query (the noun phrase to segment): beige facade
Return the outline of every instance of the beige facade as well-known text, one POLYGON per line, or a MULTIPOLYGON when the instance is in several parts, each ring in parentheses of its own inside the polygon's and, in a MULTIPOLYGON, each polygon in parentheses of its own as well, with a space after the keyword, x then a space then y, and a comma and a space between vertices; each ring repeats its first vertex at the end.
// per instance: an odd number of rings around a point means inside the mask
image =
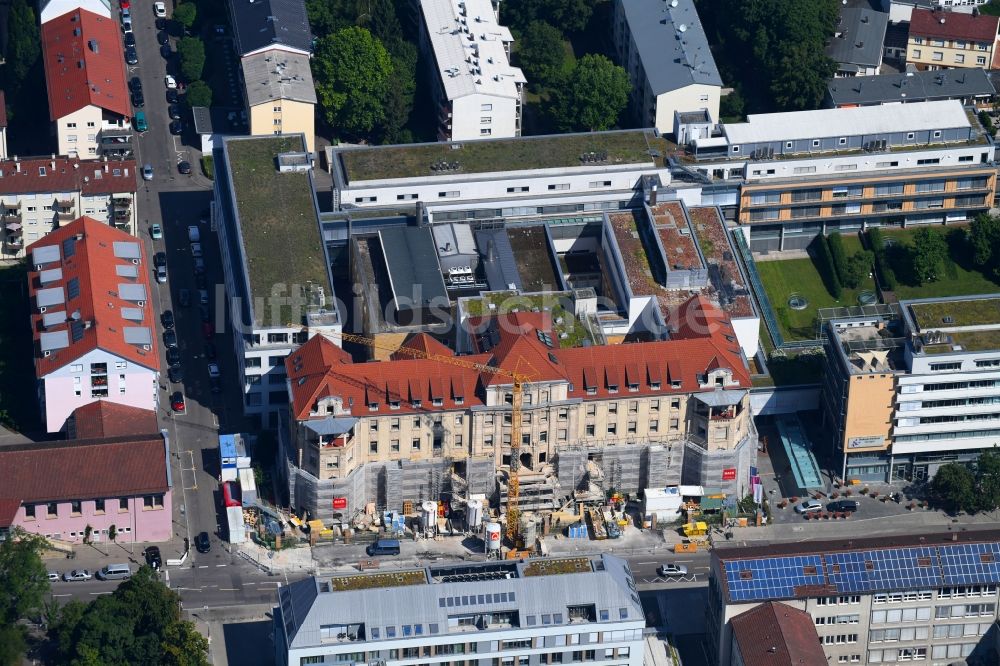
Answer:
POLYGON ((922 70, 931 70, 953 68, 992 68, 997 52, 997 41, 976 41, 925 37, 911 34, 908 39, 906 61, 922 70))
POLYGON ((90 105, 75 112, 56 119, 58 154, 85 159, 92 159, 99 156, 101 130, 128 130, 131 126, 130 118, 107 113, 98 106, 90 105))
MULTIPOLYGON (((692 441, 711 453, 734 450, 751 432, 748 392, 735 405, 727 408, 710 407, 690 393, 630 396, 626 390, 618 399, 569 400, 567 382, 533 383, 524 396, 521 451, 522 468, 535 469, 551 461, 560 449, 571 447, 596 447, 663 442, 692 441)), ((497 469, 510 464, 511 401, 510 386, 491 386, 486 393, 486 404, 464 409, 364 416, 353 410, 356 422, 348 434, 330 439, 317 434, 303 421, 293 422, 292 426, 299 466, 322 480, 343 478, 366 463, 398 461, 464 460, 471 457, 492 458, 497 469)), ((318 400, 309 417, 351 417, 351 409, 335 396, 318 400)), ((729 387, 733 376, 726 368, 707 373, 703 390, 715 388, 717 378, 729 387)))
POLYGON ((860 374, 851 376, 847 386, 846 411, 844 418, 843 450, 854 453, 868 451, 881 451, 889 448, 895 393, 894 372, 874 374, 860 374))
POLYGON ((315 104, 287 99, 275 99, 249 107, 249 120, 250 134, 255 136, 303 133, 306 139, 307 149, 310 153, 314 151, 315 135, 315 104))

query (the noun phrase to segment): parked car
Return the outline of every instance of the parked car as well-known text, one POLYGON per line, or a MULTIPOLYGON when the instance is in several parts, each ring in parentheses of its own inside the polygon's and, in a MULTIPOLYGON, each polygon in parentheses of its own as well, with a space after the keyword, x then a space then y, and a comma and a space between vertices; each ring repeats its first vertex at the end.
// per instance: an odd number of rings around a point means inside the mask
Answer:
POLYGON ((221 374, 218 364, 214 362, 210 362, 207 367, 209 376, 212 378, 220 378, 221 374))
POLYGON ((133 27, 131 17, 127 17, 122 19, 122 31, 126 34, 133 32, 133 27))
POLYGON ((200 242, 200 230, 196 225, 191 225, 187 228, 189 243, 196 243, 200 242))
POLYGON ((156 267, 156 278, 159 283, 166 283, 168 278, 167 269, 165 265, 161 265, 156 267))
POLYGON ((173 329, 175 325, 175 321, 174 316, 171 310, 165 310, 161 315, 161 323, 165 329, 173 329))
POLYGON ((687 575, 688 571, 686 566, 681 564, 667 563, 662 563, 656 572, 661 576, 682 576, 687 575))
POLYGON ((171 330, 168 330, 163 332, 163 339, 165 347, 178 347, 178 341, 177 336, 175 331, 171 330))
POLYGON ((827 506, 828 511, 835 512, 856 512, 860 507, 859 503, 855 500, 840 500, 829 503, 827 506))
POLYGON ((136 47, 136 41, 133 33, 129 33, 124 36, 124 47, 136 47))
POLYGON ((193 261, 194 271, 196 275, 203 275, 205 271, 205 261, 203 257, 196 257, 193 261))
POLYGON ((142 108, 144 105, 144 95, 141 89, 132 92, 131 96, 131 100, 134 107, 138 108, 142 108))
POLYGON ((186 411, 186 405, 184 397, 181 392, 176 392, 171 395, 170 401, 172 410, 177 413, 182 413, 186 411))
POLYGON ((176 90, 172 90, 168 89, 166 92, 166 101, 170 104, 175 104, 179 102, 179 94, 176 90))
POLYGON ((141 79, 137 76, 133 76, 129 81, 128 86, 130 91, 134 92, 137 91, 142 91, 142 83, 141 79))
POLYGON ((162 58, 168 60, 173 56, 173 52, 168 42, 160 46, 160 53, 162 58))
POLYGON ((190 244, 191 251, 192 257, 197 258, 203 257, 203 253, 201 243, 195 242, 190 244))
POLYGON ((180 366, 181 360, 182 359, 181 354, 178 348, 167 348, 166 353, 166 358, 168 367, 175 367, 180 366))
POLYGON ((206 343, 204 355, 207 360, 212 361, 216 360, 217 356, 216 346, 212 343, 206 343))
POLYGON ((178 295, 179 305, 182 307, 189 307, 191 303, 191 295, 189 289, 179 289, 178 295))
POLYGON ((157 34, 157 41, 161 46, 169 44, 169 35, 166 30, 160 30, 157 34))
POLYGON ((142 176, 144 180, 148 181, 152 180, 154 176, 154 172, 153 168, 151 164, 145 164, 142 169, 142 176))
POLYGON ((162 560, 160 551, 157 546, 149 546, 144 551, 144 557, 147 564, 155 570, 159 570, 162 565, 162 560))
POLYGON ((177 84, 176 79, 171 75, 167 74, 164 78, 165 87, 168 89, 177 89, 177 84))
POLYGON ((802 514, 822 511, 823 507, 822 502, 812 499, 808 499, 795 506, 795 511, 802 514))
POLYGON ((157 240, 162 239, 162 226, 158 223, 153 223, 150 228, 150 234, 152 239, 157 240))
POLYGON ((191 162, 177 162, 177 173, 181 174, 186 176, 191 174, 191 162))
POLYGON ((207 281, 205 276, 202 272, 202 274, 195 274, 195 283, 197 288, 202 290, 207 288, 207 281))
POLYGON ((168 108, 168 114, 171 119, 180 119, 182 116, 182 107, 178 104, 171 104, 168 108))
POLYGON ((207 306, 209 303, 209 294, 207 289, 198 289, 199 300, 199 304, 207 306))
POLYGON ((124 53, 126 63, 130 65, 137 65, 139 61, 136 48, 134 46, 130 46, 125 48, 124 53))
POLYGON ((56 582, 60 580, 60 573, 57 571, 51 570, 47 572, 47 577, 50 582, 56 582))
POLYGON ((167 26, 167 19, 158 17, 155 20, 155 26, 157 30, 165 30, 167 26))
POLYGON ((173 120, 169 126, 169 130, 172 135, 179 135, 183 134, 184 128, 184 124, 182 120, 173 120))
POLYGON ((221 379, 217 378, 210 378, 209 381, 210 392, 213 394, 218 394, 222 392, 222 386, 221 379))
POLYGON ((211 321, 211 314, 210 310, 208 306, 204 304, 199 304, 199 310, 200 318, 202 323, 206 323, 211 321))
POLYGON ((165 266, 167 262, 166 253, 161 251, 154 254, 154 266, 160 267, 161 266, 165 266))
POLYGON ((153 5, 155 16, 158 18, 162 18, 166 17, 166 10, 164 2, 154 2, 153 5))
POLYGON ((200 553, 208 553, 211 549, 211 545, 209 535, 207 532, 200 532, 195 539, 195 544, 196 550, 200 553))
POLYGON ((120 7, 120 16, 122 21, 125 21, 126 19, 131 20, 130 4, 127 4, 120 7))
POLYGON ((88 570, 84 569, 74 570, 65 573, 63 576, 63 581, 84 581, 91 580, 92 576, 88 570))

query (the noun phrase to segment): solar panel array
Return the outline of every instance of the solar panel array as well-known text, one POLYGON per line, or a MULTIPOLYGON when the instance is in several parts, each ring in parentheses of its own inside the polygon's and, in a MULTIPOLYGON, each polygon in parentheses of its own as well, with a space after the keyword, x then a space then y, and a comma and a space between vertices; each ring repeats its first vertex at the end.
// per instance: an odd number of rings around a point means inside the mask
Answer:
POLYGON ((728 561, 724 563, 730 596, 733 601, 743 601, 795 597, 795 587, 806 585, 825 585, 821 555, 801 556, 779 557, 749 560, 728 561))
POLYGON ((925 589, 952 585, 1000 583, 1000 542, 861 550, 740 560, 722 560, 729 599, 733 602, 794 598, 798 597, 911 589, 925 589), (798 589, 805 586, 826 587, 830 592, 798 589))

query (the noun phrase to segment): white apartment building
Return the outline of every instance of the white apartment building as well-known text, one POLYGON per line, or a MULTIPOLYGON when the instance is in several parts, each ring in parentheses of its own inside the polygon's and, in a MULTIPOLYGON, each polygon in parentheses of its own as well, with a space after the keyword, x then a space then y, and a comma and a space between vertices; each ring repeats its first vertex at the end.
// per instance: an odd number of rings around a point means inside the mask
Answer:
POLYGON ((85 160, 54 156, 26 158, 0 159, 0 233, 3 239, 1 258, 13 259, 25 256, 25 247, 80 216, 88 217, 134 235, 136 231, 135 197, 137 170, 135 160, 85 160))
POLYGON ((990 530, 856 539, 775 544, 713 549, 710 575, 706 642, 712 666, 738 666, 751 663, 840 664, 885 664, 908 661, 931 666, 948 666, 958 663, 993 663, 1000 577, 1000 531, 990 530), (761 633, 760 607, 770 605, 787 610, 776 632, 761 633), (776 661, 774 654, 796 653, 795 661, 776 661), (796 620, 799 612, 807 613, 812 621, 803 623, 796 620), (758 660, 746 658, 753 652, 758 660))
POLYGON ((505 665, 537 666, 575 662, 606 666, 643 666, 645 617, 627 561, 610 555, 549 559, 448 564, 413 570, 306 579, 281 588, 273 619, 276 664, 287 666, 306 664, 377 664, 400 666, 418 661, 452 666, 505 665))
POLYGON ((120 142, 129 142, 132 110, 128 93, 122 39, 118 23, 115 19, 81 8, 77 8, 44 22, 41 27, 41 42, 51 120, 55 124, 58 154, 72 157, 97 158, 107 150, 120 152, 120 142))
POLYGON ((358 148, 342 147, 334 149, 331 163, 335 206, 341 209, 401 207, 423 202, 431 221, 457 220, 484 214, 467 212, 475 209, 495 211, 497 216, 510 217, 561 212, 615 210, 640 199, 643 176, 652 176, 659 187, 669 185, 672 176, 662 160, 668 144, 649 130, 626 131, 523 137, 485 141, 470 145, 436 143, 358 148))
POLYGON ((526 81, 521 69, 510 65, 510 48, 513 38, 509 29, 499 24, 499 3, 491 0, 419 0, 421 24, 421 45, 432 67, 433 95, 439 121, 438 138, 445 141, 464 141, 476 139, 520 136, 521 131, 521 111, 523 86, 526 81))
POLYGON ((626 69, 632 82, 631 107, 634 116, 642 126, 652 126, 664 133, 673 133, 675 114, 706 110, 713 121, 718 122, 720 99, 723 83, 710 50, 707 38, 693 0, 615 0, 612 24, 612 36, 620 65, 626 69))
MULTIPOLYGON (((212 224, 219 234, 226 291, 213 296, 226 301, 215 305, 221 311, 228 308, 234 326, 231 335, 245 392, 244 413, 259 416, 266 427, 288 402, 284 358, 314 334, 330 335, 341 330, 341 319, 332 286, 330 268, 320 228, 311 167, 303 134, 270 137, 228 138, 222 148, 223 159, 217 168, 212 224)), ((221 334, 226 317, 217 315, 216 327, 221 334)))

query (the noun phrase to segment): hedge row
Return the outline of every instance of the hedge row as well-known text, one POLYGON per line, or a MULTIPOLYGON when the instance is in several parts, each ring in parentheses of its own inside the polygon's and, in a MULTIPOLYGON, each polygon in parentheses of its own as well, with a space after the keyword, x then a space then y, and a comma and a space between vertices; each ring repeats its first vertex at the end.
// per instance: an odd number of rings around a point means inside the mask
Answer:
POLYGON ((884 238, 879 228, 872 228, 867 231, 869 245, 874 253, 875 259, 876 271, 879 282, 882 289, 892 291, 896 290, 897 282, 894 273, 889 266, 886 256, 884 238))
POLYGON ((813 254, 816 259, 817 267, 828 291, 834 299, 840 299, 842 292, 842 287, 827 240, 822 234, 818 234, 812 243, 813 247, 813 254))

